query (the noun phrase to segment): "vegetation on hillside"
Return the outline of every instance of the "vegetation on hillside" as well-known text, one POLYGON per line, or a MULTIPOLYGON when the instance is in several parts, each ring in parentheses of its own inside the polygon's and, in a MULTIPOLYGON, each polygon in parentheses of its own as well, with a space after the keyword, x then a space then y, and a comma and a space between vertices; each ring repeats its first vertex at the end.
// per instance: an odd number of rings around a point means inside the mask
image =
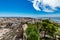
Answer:
POLYGON ((51 40, 56 39, 56 34, 58 31, 59 25, 55 23, 50 21, 49 19, 44 19, 46 20, 42 20, 42 22, 37 22, 34 24, 30 24, 29 22, 28 27, 26 30, 27 38, 27 40, 42 40, 40 39, 43 38, 42 39, 47 40, 47 38, 50 38, 48 40, 49 40, 53 39, 51 40), (42 34, 41 35, 42 31, 44 36, 42 37, 41 36, 42 34), (46 35, 47 35, 47 36, 46 37, 46 35))

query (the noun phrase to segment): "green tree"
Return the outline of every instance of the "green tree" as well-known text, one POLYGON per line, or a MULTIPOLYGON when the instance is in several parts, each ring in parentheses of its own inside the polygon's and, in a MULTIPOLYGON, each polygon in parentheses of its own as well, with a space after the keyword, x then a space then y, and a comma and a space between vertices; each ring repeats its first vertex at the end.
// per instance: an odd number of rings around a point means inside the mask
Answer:
POLYGON ((29 24, 27 30, 26 28, 27 40, 39 40, 40 39, 38 30, 36 26, 32 24, 29 24))
POLYGON ((30 33, 27 39, 28 40, 39 40, 38 37, 39 39, 39 35, 34 31, 30 33))
POLYGON ((58 31, 58 27, 59 27, 57 23, 55 23, 49 20, 49 19, 42 20, 41 24, 40 22, 35 22, 35 24, 28 24, 28 28, 26 29, 27 38, 28 40, 35 40, 36 37, 36 40, 41 40, 39 39, 40 38, 40 35, 39 36, 40 32, 43 32, 44 31, 44 39, 46 37, 46 35, 51 36, 49 38, 55 38, 54 36, 55 36, 56 33, 58 31), (39 32, 39 31, 41 31, 39 32))
POLYGON ((44 31, 44 37, 45 39, 45 35, 50 35, 48 36, 54 37, 55 32, 57 32, 58 28, 58 26, 57 26, 52 22, 51 21, 46 19, 47 20, 42 20, 42 25, 40 29, 42 31, 44 31))

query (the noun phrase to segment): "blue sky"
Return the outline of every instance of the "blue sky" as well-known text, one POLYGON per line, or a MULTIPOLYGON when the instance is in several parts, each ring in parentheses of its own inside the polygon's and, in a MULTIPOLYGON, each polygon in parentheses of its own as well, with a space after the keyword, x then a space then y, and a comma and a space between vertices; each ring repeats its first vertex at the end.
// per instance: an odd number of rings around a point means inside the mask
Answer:
POLYGON ((60 8, 58 8, 58 10, 54 12, 50 12, 40 11, 35 10, 33 6, 33 3, 32 3, 27 0, 0 0, 0 17, 59 17, 60 15, 60 10, 59 12, 60 8))

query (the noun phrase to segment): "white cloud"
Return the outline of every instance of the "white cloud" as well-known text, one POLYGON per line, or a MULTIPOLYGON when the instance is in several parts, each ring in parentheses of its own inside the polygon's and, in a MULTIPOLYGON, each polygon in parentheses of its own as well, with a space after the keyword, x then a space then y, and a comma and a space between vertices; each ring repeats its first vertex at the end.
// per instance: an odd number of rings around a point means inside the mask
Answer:
POLYGON ((48 12, 53 12, 57 10, 56 6, 57 7, 60 7, 60 0, 29 0, 33 3, 33 7, 38 11, 41 11, 41 7, 42 9, 42 11, 48 12), (50 8, 46 8, 47 4, 50 8))

